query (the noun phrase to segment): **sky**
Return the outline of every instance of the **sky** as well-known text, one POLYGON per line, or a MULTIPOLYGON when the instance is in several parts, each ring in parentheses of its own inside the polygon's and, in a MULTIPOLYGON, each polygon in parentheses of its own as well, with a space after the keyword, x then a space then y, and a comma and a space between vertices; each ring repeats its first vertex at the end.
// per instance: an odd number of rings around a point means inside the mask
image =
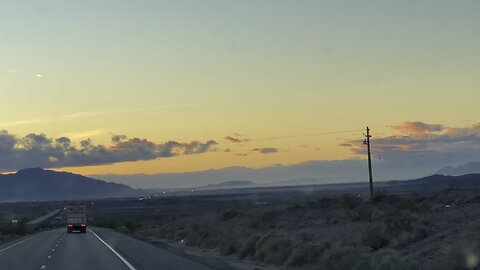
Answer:
POLYGON ((312 161, 365 159, 361 143, 364 127, 371 126, 376 154, 394 164, 413 157, 431 158, 427 169, 415 164, 419 172, 480 159, 475 153, 480 135, 478 113, 480 76, 480 1, 373 1, 284 1, 280 0, 204 1, 47 0, 13 1, 0 1, 0 130, 0 171, 7 172, 34 166, 59 169, 85 174, 146 174, 191 172, 240 166, 258 169, 280 164, 289 165, 312 161), (439 161, 438 156, 457 157, 439 161))

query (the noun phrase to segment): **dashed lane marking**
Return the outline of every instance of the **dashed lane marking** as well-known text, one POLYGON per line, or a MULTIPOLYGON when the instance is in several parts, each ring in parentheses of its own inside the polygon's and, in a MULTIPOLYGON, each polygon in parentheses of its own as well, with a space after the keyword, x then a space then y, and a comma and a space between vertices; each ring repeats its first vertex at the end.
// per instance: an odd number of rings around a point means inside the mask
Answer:
POLYGON ((46 265, 43 265, 39 268, 42 269, 46 269, 46 265))

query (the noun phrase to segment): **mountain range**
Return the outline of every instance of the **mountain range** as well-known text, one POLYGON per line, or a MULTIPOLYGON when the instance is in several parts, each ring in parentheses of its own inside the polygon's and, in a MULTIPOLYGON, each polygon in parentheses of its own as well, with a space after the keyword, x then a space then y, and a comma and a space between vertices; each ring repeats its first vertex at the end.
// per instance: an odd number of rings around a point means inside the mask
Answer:
POLYGON ((436 172, 438 173, 436 174, 447 175, 456 176, 468 174, 476 174, 480 173, 480 162, 471 162, 466 164, 456 167, 451 166, 445 167, 436 172))
POLYGON ((0 201, 21 201, 44 200, 77 200, 98 198, 126 196, 135 194, 137 191, 126 185, 108 182, 91 178, 76 174, 65 172, 61 172, 50 170, 44 170, 40 168, 31 168, 21 170, 16 173, 0 175, 0 201))
POLYGON ((458 176, 448 176, 436 174, 429 176, 413 180, 392 181, 386 182, 387 185, 383 186, 388 190, 402 190, 411 191, 432 192, 444 190, 449 189, 480 189, 480 174, 469 174, 458 176))
MULTIPOLYGON (((17 173, 0 175, 0 201, 66 200, 78 200, 115 197, 136 196, 145 194, 146 190, 134 189, 127 185, 104 181, 67 172, 61 172, 50 170, 46 170, 39 168, 31 168, 18 171, 17 173)), ((449 188, 474 189, 480 189, 480 173, 456 176, 435 174, 435 175, 412 180, 408 180, 381 182, 377 182, 377 187, 389 190, 399 190, 410 191, 414 190, 423 191, 437 191, 449 188)), ((215 189, 250 188, 264 186, 248 180, 235 180, 206 185, 201 188, 206 190, 215 189)), ((459 174, 466 172, 476 171, 477 166, 480 166, 480 162, 466 164, 466 165, 455 168, 451 167, 445 168, 439 171, 443 174, 459 174)), ((306 177, 280 182, 282 186, 319 184, 315 178, 306 177)))

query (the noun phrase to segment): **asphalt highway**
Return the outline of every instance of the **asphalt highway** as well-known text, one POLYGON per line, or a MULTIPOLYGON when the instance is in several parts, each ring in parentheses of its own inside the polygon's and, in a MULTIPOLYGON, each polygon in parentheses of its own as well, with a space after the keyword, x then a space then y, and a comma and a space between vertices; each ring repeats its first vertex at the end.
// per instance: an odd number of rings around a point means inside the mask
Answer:
POLYGON ((113 231, 99 228, 90 228, 86 234, 77 233, 67 234, 63 228, 43 232, 28 236, 13 242, 0 246, 0 269, 19 270, 37 269, 74 270, 96 269, 135 270, 173 270, 177 269, 206 270, 211 268, 199 263, 177 255, 147 243, 113 231))

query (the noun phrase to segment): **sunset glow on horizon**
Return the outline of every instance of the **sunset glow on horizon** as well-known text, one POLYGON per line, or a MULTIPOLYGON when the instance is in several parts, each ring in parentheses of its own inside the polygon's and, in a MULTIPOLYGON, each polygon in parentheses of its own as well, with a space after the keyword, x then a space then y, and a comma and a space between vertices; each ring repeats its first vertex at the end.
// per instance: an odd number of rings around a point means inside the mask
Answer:
MULTIPOLYGON (((337 160, 363 158, 358 141, 363 139, 363 130, 368 125, 381 146, 377 151, 386 157, 398 158, 391 149, 405 149, 405 142, 387 140, 392 136, 407 136, 424 142, 428 138, 447 138, 457 146, 469 136, 480 136, 478 109, 480 76, 480 27, 480 3, 473 1, 367 1, 182 1, 30 1, 0 2, 0 59, 0 131, 0 151, 18 151, 1 159, 3 173, 29 166, 39 166, 89 175, 98 174, 127 174, 202 171, 236 166, 259 168, 280 164, 287 165, 314 160, 337 160), (31 149, 27 156, 22 149, 31 149)), ((454 146, 439 149, 440 141, 428 141, 425 151, 450 151, 454 146)))

